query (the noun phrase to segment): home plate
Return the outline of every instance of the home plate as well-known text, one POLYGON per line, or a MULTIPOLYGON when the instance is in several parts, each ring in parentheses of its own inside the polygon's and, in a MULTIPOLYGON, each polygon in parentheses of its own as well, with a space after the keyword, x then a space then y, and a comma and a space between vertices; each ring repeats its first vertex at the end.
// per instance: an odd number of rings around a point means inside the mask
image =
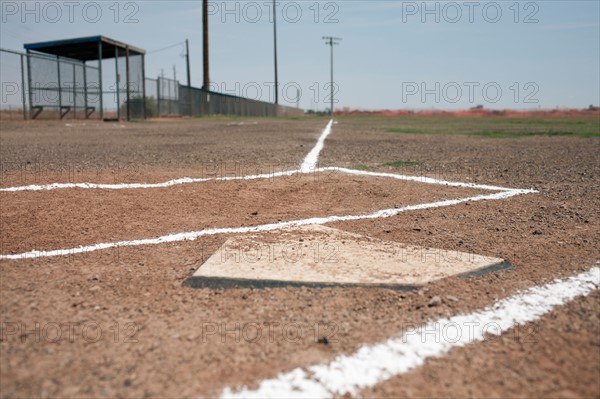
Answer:
POLYGON ((298 228, 239 236, 228 239, 183 285, 196 288, 211 287, 215 288, 248 287, 258 288, 299 286, 320 287, 356 286, 386 288, 401 290, 414 289, 436 280, 452 276, 464 277, 481 275, 488 272, 510 268, 510 264, 502 259, 455 251, 417 246, 381 240, 320 225, 312 225, 298 228))

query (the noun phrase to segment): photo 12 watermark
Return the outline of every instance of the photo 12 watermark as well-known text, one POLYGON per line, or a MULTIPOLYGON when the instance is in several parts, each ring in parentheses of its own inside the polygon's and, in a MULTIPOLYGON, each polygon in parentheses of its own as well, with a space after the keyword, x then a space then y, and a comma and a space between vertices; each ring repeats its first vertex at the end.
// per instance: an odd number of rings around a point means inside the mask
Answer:
POLYGON ((535 336, 539 333, 539 327, 537 324, 517 325, 510 330, 504 332, 500 323, 494 322, 481 323, 475 320, 465 320, 460 322, 448 321, 440 321, 424 325, 420 325, 412 323, 406 323, 402 325, 402 343, 416 343, 420 344, 433 343, 444 343, 455 344, 460 342, 467 344, 478 342, 482 340, 488 343, 493 342, 504 336, 512 337, 513 341, 525 344, 534 344, 538 341, 535 336))
POLYGON ((134 322, 128 322, 122 323, 116 322, 108 323, 93 321, 78 322, 66 321, 2 321, 0 324, 0 341, 5 342, 36 343, 50 343, 54 344, 63 343, 74 343, 79 341, 87 343, 109 342, 116 343, 138 343, 139 325, 134 322))
MULTIPOLYGON (((304 101, 308 100, 312 104, 320 104, 329 105, 331 102, 331 95, 335 96, 333 101, 336 105, 339 101, 337 97, 340 95, 340 87, 338 83, 324 82, 313 82, 309 85, 303 85, 298 82, 291 81, 285 82, 278 82, 277 91, 281 100, 289 105, 298 105, 300 101, 304 101)), ((209 86, 211 91, 238 97, 238 101, 244 101, 247 99, 261 101, 273 102, 275 97, 275 82, 268 81, 264 82, 251 81, 243 82, 236 81, 234 82, 211 82, 209 86)))
POLYGON ((235 243, 230 245, 226 244, 217 251, 218 256, 217 258, 220 263, 242 263, 246 264, 282 262, 286 264, 294 264, 299 263, 317 265, 321 264, 325 265, 338 263, 341 249, 336 242, 331 242, 315 240, 306 240, 301 238, 294 242, 281 242, 275 243, 257 242, 249 241, 244 244, 235 243))
POLYGON ((253 321, 249 322, 216 321, 214 322, 202 322, 200 330, 200 335, 197 340, 203 344, 209 344, 218 342, 223 343, 242 343, 246 344, 267 343, 299 343, 308 340, 316 343, 325 344, 335 343, 339 342, 338 332, 340 327, 335 323, 329 322, 318 322, 310 324, 298 322, 285 322, 273 321, 257 322, 253 321))
POLYGON ((486 23, 495 24, 505 21, 509 21, 515 24, 535 24, 539 23, 540 6, 538 2, 497 1, 466 1, 462 2, 450 1, 401 1, 401 17, 402 23, 444 23, 453 24, 463 22, 472 24, 477 23, 486 23))
POLYGON ((224 24, 229 23, 256 23, 266 21, 271 23, 276 20, 288 23, 295 24, 306 21, 317 24, 335 24, 339 23, 340 3, 331 1, 213 1, 208 1, 208 15, 224 24))
POLYGON ((27 23, 48 23, 52 24, 84 22, 89 23, 111 22, 115 24, 132 24, 139 23, 140 2, 130 1, 123 2, 119 1, 1 1, 0 6, 1 19, 2 23, 14 22, 27 23))
POLYGON ((454 81, 448 82, 426 82, 406 81, 401 83, 401 103, 418 102, 425 104, 429 103, 440 104, 455 104, 459 103, 478 104, 482 103, 495 104, 506 98, 510 101, 516 104, 538 104, 540 88, 538 84, 532 81, 526 82, 513 82, 507 85, 494 81, 481 82, 475 81, 470 81, 458 82, 454 81))
POLYGON ((94 182, 113 183, 121 183, 138 180, 142 177, 142 171, 143 165, 135 162, 120 163, 108 160, 104 162, 67 162, 11 161, 0 162, 0 183, 8 184, 12 187, 41 184, 66 183, 90 183, 94 182))

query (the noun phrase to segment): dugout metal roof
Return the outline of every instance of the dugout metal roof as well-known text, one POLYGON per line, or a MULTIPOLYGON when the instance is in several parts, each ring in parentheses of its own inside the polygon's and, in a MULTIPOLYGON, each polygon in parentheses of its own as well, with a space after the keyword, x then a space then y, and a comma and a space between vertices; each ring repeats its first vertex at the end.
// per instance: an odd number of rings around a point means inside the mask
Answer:
POLYGON ((33 51, 84 61, 114 58, 118 50, 119 56, 124 56, 128 47, 130 56, 140 55, 144 55, 146 51, 135 47, 101 35, 99 36, 93 36, 33 43, 25 44, 24 48, 29 51, 33 51))

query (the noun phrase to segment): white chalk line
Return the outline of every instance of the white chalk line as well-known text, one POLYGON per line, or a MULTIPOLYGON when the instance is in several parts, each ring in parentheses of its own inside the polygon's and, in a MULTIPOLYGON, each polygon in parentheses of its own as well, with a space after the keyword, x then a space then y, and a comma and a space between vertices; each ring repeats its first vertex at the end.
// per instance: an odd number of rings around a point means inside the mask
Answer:
POLYGON ((312 150, 308 154, 305 158, 299 170, 304 173, 308 173, 316 169, 316 167, 320 153, 323 149, 325 140, 332 130, 333 118, 327 125, 312 150))
POLYGON ((290 170, 288 171, 277 172, 266 174, 261 174, 242 176, 229 176, 214 178, 193 178, 185 177, 158 183, 119 183, 115 184, 105 183, 55 183, 44 185, 34 185, 0 188, 0 192, 40 191, 48 191, 60 189, 105 189, 114 190, 137 189, 144 189, 165 188, 183 184, 200 183, 215 181, 253 180, 266 179, 280 177, 290 176, 301 173, 300 170, 290 170))
POLYGON ((393 377, 407 372, 423 365, 427 359, 445 356, 451 349, 486 340, 487 334, 499 335, 514 327, 535 321, 557 306, 563 305, 580 296, 585 296, 598 289, 600 282, 600 268, 594 266, 587 272, 542 286, 530 288, 523 292, 497 302, 490 307, 472 313, 439 320, 420 327, 408 330, 401 335, 375 345, 364 345, 351 355, 340 355, 328 364, 315 365, 305 368, 299 368, 280 374, 275 378, 261 381, 257 390, 224 388, 221 398, 321 398, 342 396, 348 393, 354 396, 359 395, 360 391, 372 387, 393 377))
POLYGON ((325 167, 317 169, 318 172, 331 171, 336 171, 349 174, 375 177, 392 178, 405 181, 412 181, 420 183, 442 185, 447 186, 498 191, 504 191, 519 190, 525 193, 534 193, 538 191, 531 189, 518 189, 472 183, 457 182, 437 179, 423 176, 403 175, 379 172, 373 172, 336 167, 325 167))
POLYGON ((333 121, 331 119, 321 134, 315 145, 305 158, 299 169, 265 174, 261 174, 242 176, 229 176, 213 178, 193 178, 185 177, 158 183, 125 183, 109 184, 84 182, 82 183, 54 183, 43 185, 32 185, 0 188, 0 192, 41 191, 48 191, 60 189, 108 189, 112 190, 135 189, 142 189, 165 188, 183 184, 200 183, 216 181, 253 180, 264 179, 310 173, 321 171, 316 167, 319 155, 323 148, 325 139, 330 134, 333 121))
MULTIPOLYGON (((421 183, 499 191, 516 190, 511 188, 469 183, 455 182, 420 176, 403 175, 387 173, 363 171, 339 167, 317 167, 319 155, 323 148, 325 140, 331 132, 333 121, 331 119, 321 134, 317 142, 305 158, 299 169, 271 173, 240 176, 229 176, 209 178, 195 178, 185 177, 158 183, 92 183, 88 182, 78 183, 53 183, 45 185, 32 185, 0 188, 0 192, 41 191, 48 191, 60 189, 107 189, 111 190, 140 189, 166 188, 178 185, 219 181, 256 180, 290 176, 301 174, 322 173, 328 171, 335 171, 348 174, 375 177, 384 177, 407 181, 412 181, 421 183)), ((521 190, 525 193, 532 193, 536 190, 521 190)))
POLYGON ((120 247, 151 245, 193 240, 203 236, 222 234, 236 234, 254 232, 269 231, 312 224, 324 224, 341 221, 359 220, 391 217, 405 211, 427 209, 455 205, 463 202, 502 199, 518 195, 536 192, 535 190, 514 189, 469 183, 453 182, 424 177, 362 171, 335 167, 316 168, 318 157, 323 147, 325 138, 331 133, 332 119, 321 135, 317 143, 304 160, 301 169, 269 174, 262 174, 239 177, 229 177, 198 179, 184 178, 161 183, 100 184, 88 183, 59 183, 43 186, 25 186, 2 189, 4 191, 23 191, 50 190, 62 188, 95 188, 114 189, 147 188, 168 187, 180 184, 196 183, 222 180, 251 180, 311 173, 336 172, 365 176, 389 178, 433 184, 498 191, 502 191, 494 194, 469 197, 381 210, 370 214, 339 216, 319 217, 247 227, 217 228, 171 234, 153 238, 103 243, 66 249, 46 250, 32 250, 24 253, 0 255, 0 260, 12 260, 62 256, 85 253, 120 247))
POLYGON ((338 216, 318 217, 245 227, 229 228, 214 228, 188 232, 176 233, 153 238, 103 243, 66 249, 48 250, 33 250, 25 253, 0 255, 0 260, 12 260, 62 256, 85 253, 113 248, 160 244, 195 240, 199 237, 222 234, 236 234, 271 231, 308 225, 321 225, 336 222, 383 218, 392 217, 402 212, 450 206, 465 202, 473 202, 485 200, 497 200, 523 194, 523 190, 509 190, 496 193, 413 205, 396 208, 384 209, 369 214, 338 216))
POLYGON ((138 189, 166 188, 178 185, 209 182, 222 181, 257 180, 306 174, 317 174, 325 172, 336 172, 354 175, 374 177, 393 178, 399 180, 430 184, 497 191, 504 191, 519 190, 525 193, 533 193, 537 190, 517 189, 472 183, 466 183, 442 180, 423 176, 405 175, 357 170, 339 167, 322 167, 320 168, 314 168, 308 171, 303 171, 299 169, 271 173, 242 176, 229 176, 214 178, 192 178, 186 177, 167 181, 159 183, 122 183, 116 184, 104 183, 54 183, 46 185, 34 185, 0 188, 0 192, 41 191, 48 191, 60 189, 104 189, 115 190, 138 189))

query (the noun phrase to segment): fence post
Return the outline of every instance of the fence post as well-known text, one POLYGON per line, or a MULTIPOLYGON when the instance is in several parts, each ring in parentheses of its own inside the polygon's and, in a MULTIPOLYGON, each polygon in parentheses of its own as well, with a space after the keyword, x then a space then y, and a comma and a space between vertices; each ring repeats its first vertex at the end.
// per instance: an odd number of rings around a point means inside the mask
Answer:
POLYGON ((83 78, 84 84, 83 82, 84 90, 84 114, 86 119, 89 119, 88 114, 88 103, 87 82, 87 66, 85 61, 84 60, 83 67, 83 78))
POLYGON ((160 77, 158 77, 156 82, 157 86, 157 117, 159 117, 161 116, 160 111, 160 94, 161 96, 160 89, 160 77))
POLYGON ((62 100, 61 81, 60 64, 60 60, 58 55, 56 59, 57 61, 57 66, 58 86, 58 91, 59 97, 58 95, 59 103, 59 112, 60 117, 61 121, 63 117, 62 110, 62 100))
POLYGON ((145 54, 141 54, 142 60, 142 67, 141 65, 142 73, 142 96, 143 106, 142 104, 143 119, 146 119, 146 88, 145 67, 145 54))
POLYGON ((127 102, 126 106, 126 110, 127 114, 126 117, 127 121, 130 121, 131 117, 130 96, 130 73, 129 69, 130 65, 129 60, 129 47, 127 44, 126 49, 126 102, 127 102))
POLYGON ((104 120, 103 107, 103 92, 102 69, 102 55, 103 57, 102 48, 102 41, 101 38, 98 42, 98 63, 99 85, 99 89, 98 87, 99 95, 99 105, 100 109, 99 110, 100 120, 104 120))
POLYGON ((73 71, 73 113, 74 119, 77 119, 76 111, 77 107, 76 98, 76 65, 74 64, 72 65, 73 71))
POLYGON ((167 80, 168 92, 167 99, 168 97, 168 116, 171 116, 172 112, 172 105, 171 86, 171 81, 169 80, 167 80))
POLYGON ((23 59, 24 55, 22 53, 20 56, 21 77, 21 83, 22 99, 23 115, 23 119, 27 121, 26 102, 25 86, 25 82, 24 75, 25 77, 24 67, 24 63, 23 59))
POLYGON ((118 47, 115 46, 115 62, 116 82, 116 92, 117 112, 117 118, 119 121, 121 116, 120 113, 120 100, 119 85, 120 79, 118 67, 118 47))
POLYGON ((29 99, 30 113, 30 117, 34 116, 31 114, 33 105, 33 91, 31 81, 31 56, 30 51, 31 50, 27 49, 27 69, 28 83, 29 99))

